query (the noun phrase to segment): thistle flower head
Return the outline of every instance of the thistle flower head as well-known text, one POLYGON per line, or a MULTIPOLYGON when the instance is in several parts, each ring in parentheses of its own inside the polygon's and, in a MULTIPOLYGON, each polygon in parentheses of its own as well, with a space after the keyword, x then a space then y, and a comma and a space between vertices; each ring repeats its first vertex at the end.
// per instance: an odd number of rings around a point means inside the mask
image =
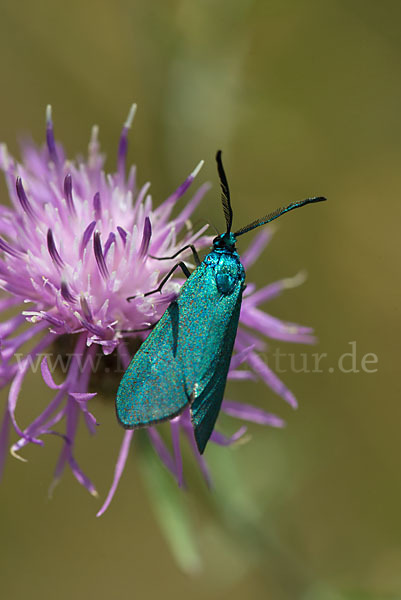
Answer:
MULTIPOLYGON (((179 291, 182 280, 174 278, 165 285, 161 294, 144 295, 158 286, 175 261, 158 261, 155 257, 172 256, 185 245, 194 244, 199 248, 211 242, 203 235, 207 226, 194 231, 189 219, 208 188, 203 184, 184 206, 182 198, 199 172, 202 162, 165 201, 154 207, 147 184, 137 188, 135 166, 126 173, 127 138, 135 112, 133 105, 121 133, 115 174, 105 174, 104 157, 100 152, 97 126, 92 131, 87 159, 67 160, 62 146, 55 139, 50 108, 46 116, 46 143, 42 148, 30 143, 24 145, 21 164, 12 158, 3 145, 0 154, 0 167, 5 174, 11 205, 0 208, 0 286, 4 293, 0 301, 1 325, 0 386, 11 383, 0 435, 0 472, 4 461, 11 425, 19 438, 12 444, 11 451, 17 458, 28 443, 43 445, 46 434, 61 436, 62 448, 55 468, 55 482, 68 464, 78 481, 95 495, 95 487, 79 466, 74 453, 74 441, 79 419, 83 418, 90 433, 95 433, 97 423, 91 407, 96 391, 88 392, 96 353, 117 356, 126 368, 131 358, 130 341, 135 336, 144 338, 179 291), (39 360, 44 381, 56 394, 45 410, 26 426, 20 426, 16 417, 17 402, 26 373, 39 360), (56 362, 50 360, 55 348, 62 353, 72 346, 65 378, 61 385, 55 382, 52 375, 56 362), (33 340, 28 351, 24 345, 33 340), (179 215, 172 217, 173 208, 179 215)), ((249 283, 244 295, 239 328, 229 374, 230 379, 262 379, 276 393, 295 408, 296 399, 261 358, 259 352, 266 349, 265 338, 306 343, 313 341, 312 330, 278 320, 261 310, 258 306, 301 281, 284 279, 259 290, 249 283)), ((155 426, 148 428, 148 435, 159 457, 182 486, 183 480, 180 433, 187 437, 206 480, 210 479, 204 458, 198 454, 188 411, 170 421, 171 435, 170 449, 155 426)), ((232 417, 278 427, 284 425, 281 419, 251 405, 224 400, 222 410, 232 417)), ((111 489, 99 515, 109 506, 123 471, 133 433, 125 431, 111 489)), ((270 233, 262 230, 241 258, 246 269, 253 263, 269 240, 270 233)), ((210 440, 220 445, 230 445, 243 435, 246 428, 242 426, 232 437, 226 437, 215 429, 210 440)))
MULTIPOLYGON (((10 196, 14 209, 3 209, 0 245, 3 255, 0 271, 0 283, 4 290, 24 300, 26 307, 22 314, 32 323, 51 328, 55 335, 84 332, 88 343, 102 344, 105 353, 111 353, 118 344, 121 329, 142 329, 154 322, 162 312, 168 301, 168 294, 150 299, 143 298, 143 292, 156 284, 161 272, 170 266, 151 259, 151 255, 168 256, 178 249, 177 241, 192 211, 205 191, 204 186, 175 220, 170 219, 172 209, 193 181, 200 165, 160 207, 153 209, 148 183, 137 191, 135 180, 135 168, 125 175, 126 138, 135 110, 133 106, 122 132, 118 157, 118 172, 107 176, 103 170, 104 157, 99 153, 98 128, 93 128, 87 162, 70 162, 65 159, 62 147, 55 142, 50 109, 47 113, 46 147, 39 149, 34 146, 24 147, 24 164, 19 164, 10 158, 3 146, 0 166, 5 171, 10 196), (130 295, 138 296, 131 303, 125 299, 130 295)), ((199 238, 200 232, 185 231, 186 244, 199 238)), ((177 291, 177 286, 173 284, 169 291, 177 291)))

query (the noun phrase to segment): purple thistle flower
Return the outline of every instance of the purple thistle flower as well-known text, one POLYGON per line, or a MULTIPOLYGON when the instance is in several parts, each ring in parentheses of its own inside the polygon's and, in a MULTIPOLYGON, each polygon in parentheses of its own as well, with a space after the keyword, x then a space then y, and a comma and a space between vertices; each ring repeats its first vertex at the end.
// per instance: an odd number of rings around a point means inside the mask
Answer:
MULTIPOLYGON (((32 143, 23 145, 23 160, 20 164, 9 155, 5 146, 0 146, 0 167, 5 175, 12 207, 0 207, 0 287, 6 293, 0 300, 0 387, 11 384, 0 432, 0 475, 6 458, 11 427, 19 437, 9 450, 17 458, 25 460, 19 452, 28 444, 43 445, 46 435, 58 435, 62 440, 62 448, 56 465, 52 490, 68 464, 76 479, 94 496, 96 488, 79 466, 74 453, 74 442, 79 420, 83 418, 90 435, 98 430, 96 419, 89 407, 97 393, 89 393, 91 377, 97 369, 96 354, 99 349, 105 361, 112 353, 126 369, 130 361, 133 337, 144 339, 179 291, 182 279, 176 278, 165 285, 161 295, 144 297, 145 292, 155 289, 174 261, 157 261, 152 256, 171 256, 184 245, 195 243, 199 248, 208 245, 211 239, 203 235, 207 226, 194 231, 188 220, 210 186, 203 184, 174 219, 171 215, 199 171, 202 162, 161 205, 154 209, 148 183, 137 189, 135 167, 126 172, 128 134, 136 109, 134 104, 123 127, 118 150, 116 174, 106 174, 103 169, 104 157, 100 152, 97 127, 93 127, 87 160, 67 161, 62 147, 55 139, 50 107, 46 111, 46 145, 40 148, 32 143), (48 406, 29 425, 22 427, 15 416, 19 397, 27 371, 40 364, 43 382, 56 393, 48 406), (65 380, 60 384, 55 383, 52 373, 68 356, 65 380), (136 296, 132 302, 127 302, 127 296, 136 296), (58 428, 62 422, 65 428, 61 433, 58 428), (24 345, 31 342, 29 351, 24 345)), ((302 281, 297 277, 270 284, 257 291, 250 283, 244 294, 239 327, 229 373, 229 379, 261 379, 295 409, 296 399, 257 353, 266 349, 265 337, 293 342, 310 343, 314 341, 311 329, 280 321, 261 310, 259 305, 302 281)), ((180 441, 182 436, 187 438, 206 481, 211 484, 205 458, 198 453, 188 410, 170 421, 171 451, 155 426, 147 429, 150 441, 163 463, 182 487, 184 480, 180 441)), ((221 411, 234 418, 276 427, 284 426, 282 419, 252 405, 224 400, 221 411)), ((102 515, 109 505, 124 469, 134 431, 124 431, 110 491, 98 515, 102 515)), ((262 231, 242 256, 245 269, 255 261, 269 240, 270 231, 262 231)), ((210 441, 223 446, 233 444, 243 436, 247 428, 243 424, 233 436, 227 437, 215 429, 210 441)))

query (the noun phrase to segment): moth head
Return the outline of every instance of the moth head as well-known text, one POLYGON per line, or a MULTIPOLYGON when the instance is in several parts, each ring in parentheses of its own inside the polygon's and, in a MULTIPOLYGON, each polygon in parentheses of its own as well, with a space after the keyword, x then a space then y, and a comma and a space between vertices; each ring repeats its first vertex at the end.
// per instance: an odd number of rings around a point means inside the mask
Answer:
POLYGON ((214 238, 213 243, 214 249, 219 250, 226 250, 230 252, 235 251, 236 237, 233 233, 224 233, 214 238))

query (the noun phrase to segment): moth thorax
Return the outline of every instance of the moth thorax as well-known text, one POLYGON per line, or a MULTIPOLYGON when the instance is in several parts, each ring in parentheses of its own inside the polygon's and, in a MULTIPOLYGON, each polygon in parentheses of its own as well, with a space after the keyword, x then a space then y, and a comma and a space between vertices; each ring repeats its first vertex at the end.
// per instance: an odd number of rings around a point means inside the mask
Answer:
POLYGON ((240 272, 241 266, 236 254, 226 253, 222 253, 220 257, 215 269, 215 278, 217 287, 220 292, 225 295, 229 295, 233 292, 238 281, 241 276, 240 272))

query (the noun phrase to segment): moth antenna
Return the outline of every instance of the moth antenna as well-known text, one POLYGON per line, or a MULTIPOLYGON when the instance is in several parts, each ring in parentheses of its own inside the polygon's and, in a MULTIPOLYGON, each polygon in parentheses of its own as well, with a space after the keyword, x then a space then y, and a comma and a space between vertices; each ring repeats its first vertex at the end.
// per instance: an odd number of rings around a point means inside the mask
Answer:
POLYGON ((266 224, 278 218, 282 215, 295 209, 313 203, 324 201, 326 201, 326 197, 313 197, 301 201, 292 203, 286 207, 279 208, 272 212, 258 219, 243 227, 234 233, 236 237, 244 234, 258 227, 266 224))
POLYGON ((230 233, 232 225, 233 215, 230 199, 230 193, 228 184, 222 162, 221 154, 222 154, 221 150, 218 150, 216 156, 217 166, 221 189, 221 198, 227 229, 227 233, 230 233))

